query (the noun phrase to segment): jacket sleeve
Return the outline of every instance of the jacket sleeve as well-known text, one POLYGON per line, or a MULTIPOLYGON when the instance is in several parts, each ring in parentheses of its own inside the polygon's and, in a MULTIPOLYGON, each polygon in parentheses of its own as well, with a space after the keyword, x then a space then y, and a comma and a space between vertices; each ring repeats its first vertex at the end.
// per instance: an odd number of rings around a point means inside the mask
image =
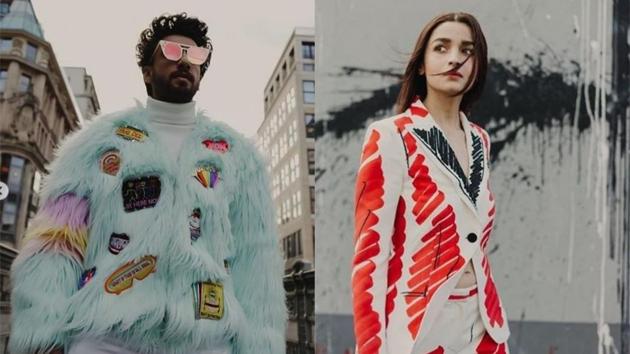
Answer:
POLYGON ((230 206, 230 220, 234 239, 235 249, 231 272, 236 296, 243 309, 245 317, 245 325, 243 330, 237 334, 234 353, 241 354, 257 353, 262 354, 285 354, 285 339, 286 313, 285 294, 283 284, 283 262, 280 252, 279 241, 274 214, 274 206, 271 198, 265 165, 252 146, 248 146, 242 163, 237 195, 230 206))
POLYGON ((12 353, 22 353, 47 352, 55 347, 65 347, 66 337, 63 328, 65 321, 64 317, 68 299, 77 289, 78 280, 82 271, 82 263, 88 240, 90 182, 79 156, 83 142, 74 135, 65 141, 49 169, 50 173, 44 180, 40 208, 26 230, 22 248, 11 267, 11 279, 13 286, 11 295, 12 319, 9 347, 12 353))
POLYGON ((405 163, 402 142, 395 132, 394 127, 386 127, 379 121, 368 127, 364 142, 359 170, 357 175, 355 193, 355 217, 354 254, 352 264, 351 280, 355 338, 357 354, 372 353, 387 353, 386 323, 387 313, 386 308, 388 268, 388 262, 391 252, 392 236, 398 203, 402 188, 403 175, 405 163))

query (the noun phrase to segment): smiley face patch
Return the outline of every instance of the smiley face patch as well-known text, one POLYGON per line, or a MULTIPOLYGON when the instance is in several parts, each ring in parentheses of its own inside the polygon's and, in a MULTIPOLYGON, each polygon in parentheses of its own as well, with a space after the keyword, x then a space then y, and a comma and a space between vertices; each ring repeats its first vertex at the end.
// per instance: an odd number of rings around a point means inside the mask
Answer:
POLYGON ((123 233, 112 233, 110 237, 108 250, 112 253, 112 254, 117 255, 126 247, 129 242, 130 239, 128 235, 123 233))
POLYGON ((224 309, 223 285, 219 283, 209 282, 201 282, 193 284, 195 316, 196 319, 211 319, 218 320, 223 317, 224 309))

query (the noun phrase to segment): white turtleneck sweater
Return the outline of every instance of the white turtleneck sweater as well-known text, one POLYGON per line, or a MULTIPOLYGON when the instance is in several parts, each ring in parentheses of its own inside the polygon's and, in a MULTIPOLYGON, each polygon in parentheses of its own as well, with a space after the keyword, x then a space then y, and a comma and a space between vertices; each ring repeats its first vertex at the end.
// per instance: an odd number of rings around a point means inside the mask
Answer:
POLYGON ((167 152, 174 162, 176 161, 183 143, 186 138, 195 126, 195 102, 193 101, 186 103, 172 103, 161 101, 148 97, 146 106, 148 113, 149 123, 158 137, 168 148, 167 152))

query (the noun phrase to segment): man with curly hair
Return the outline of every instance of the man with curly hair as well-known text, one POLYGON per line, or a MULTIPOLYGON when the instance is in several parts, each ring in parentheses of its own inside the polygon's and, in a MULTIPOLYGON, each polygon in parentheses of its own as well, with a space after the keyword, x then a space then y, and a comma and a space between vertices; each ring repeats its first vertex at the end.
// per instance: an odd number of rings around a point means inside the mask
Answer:
POLYGON ((25 245, 12 265, 12 325, 9 345, 12 353, 132 353, 277 354, 285 352, 284 335, 286 316, 282 278, 282 266, 265 166, 252 143, 224 124, 211 120, 195 110, 193 98, 208 67, 213 49, 204 23, 183 13, 155 18, 150 27, 143 31, 136 49, 148 96, 146 105, 102 116, 89 123, 62 143, 50 168, 41 197, 42 205, 26 232, 25 245))

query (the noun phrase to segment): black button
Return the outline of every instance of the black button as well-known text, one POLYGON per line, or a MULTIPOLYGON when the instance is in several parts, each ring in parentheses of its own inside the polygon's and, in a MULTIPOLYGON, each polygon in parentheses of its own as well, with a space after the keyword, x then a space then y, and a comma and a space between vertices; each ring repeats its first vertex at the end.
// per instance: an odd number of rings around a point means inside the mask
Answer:
POLYGON ((474 243, 477 239, 477 235, 475 233, 471 233, 467 235, 467 240, 472 243, 474 243))

